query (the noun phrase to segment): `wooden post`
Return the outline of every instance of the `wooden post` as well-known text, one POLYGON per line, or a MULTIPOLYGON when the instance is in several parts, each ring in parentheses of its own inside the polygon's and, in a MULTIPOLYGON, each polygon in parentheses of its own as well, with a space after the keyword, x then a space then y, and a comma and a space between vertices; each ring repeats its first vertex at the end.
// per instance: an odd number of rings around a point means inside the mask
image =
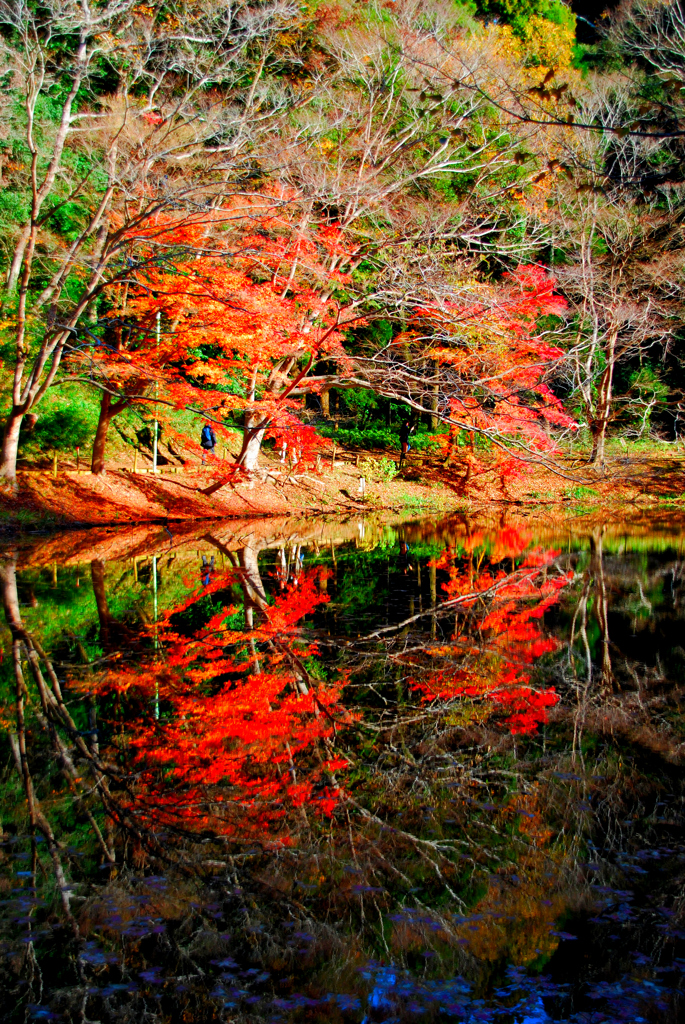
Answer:
POLYGON ((333 469, 335 466, 335 459, 337 447, 337 443, 334 443, 333 447, 332 464, 331 468, 333 469))
POLYGON ((80 470, 80 446, 76 446, 76 470, 78 474, 80 470))
POLYGON ((57 453, 55 450, 53 453, 53 464, 52 471, 53 479, 57 479, 57 453))
POLYGON ((137 448, 136 448, 134 451, 134 459, 133 474, 137 473, 138 450, 137 448))

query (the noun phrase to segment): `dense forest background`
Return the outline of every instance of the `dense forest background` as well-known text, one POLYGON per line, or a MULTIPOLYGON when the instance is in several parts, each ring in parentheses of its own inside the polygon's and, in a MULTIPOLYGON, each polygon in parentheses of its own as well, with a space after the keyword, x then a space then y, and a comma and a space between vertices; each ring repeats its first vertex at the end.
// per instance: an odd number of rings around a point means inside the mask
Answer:
POLYGON ((550 466, 569 448, 602 465, 613 445, 676 443, 682 434, 683 116, 685 81, 685 8, 681 2, 633 0, 598 11, 594 5, 531 0, 256 3, 65 3, 2 5, 0 182, 2 410, 5 423, 0 472, 12 486, 18 469, 59 452, 91 451, 93 472, 106 469, 108 442, 180 462, 198 454, 201 423, 211 421, 221 441, 234 437, 235 471, 255 473, 265 439, 305 455, 335 424, 340 441, 368 448, 390 446, 405 415, 418 427, 417 444, 500 462, 503 472, 532 459, 550 466))

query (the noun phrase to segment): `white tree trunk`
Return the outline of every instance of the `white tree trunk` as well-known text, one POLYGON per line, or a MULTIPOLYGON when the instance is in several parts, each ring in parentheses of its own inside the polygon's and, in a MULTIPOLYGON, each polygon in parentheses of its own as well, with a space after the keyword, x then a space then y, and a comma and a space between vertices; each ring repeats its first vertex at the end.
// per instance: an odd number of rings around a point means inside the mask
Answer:
POLYGON ((0 478, 4 478, 16 490, 16 469, 18 453, 18 446, 23 414, 11 413, 6 423, 2 445, 2 451, 0 455, 0 478))
POLYGON ((242 451, 238 461, 246 472, 253 473, 257 467, 261 446, 266 429, 265 427, 255 430, 255 427, 264 420, 262 416, 256 416, 246 415, 245 426, 245 432, 242 451))

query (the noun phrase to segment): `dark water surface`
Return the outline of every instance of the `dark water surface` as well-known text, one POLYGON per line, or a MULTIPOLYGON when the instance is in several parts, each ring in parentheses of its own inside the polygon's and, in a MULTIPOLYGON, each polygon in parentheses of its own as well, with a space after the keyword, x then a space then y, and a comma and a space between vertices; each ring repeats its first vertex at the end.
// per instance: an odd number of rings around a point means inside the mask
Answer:
POLYGON ((685 529, 652 525, 527 525, 524 519, 477 521, 461 518, 403 523, 276 520, 96 531, 6 540, 0 545, 4 613, 1 672, 0 973, 4 1021, 333 1021, 584 1022, 685 1020, 684 831, 685 529))

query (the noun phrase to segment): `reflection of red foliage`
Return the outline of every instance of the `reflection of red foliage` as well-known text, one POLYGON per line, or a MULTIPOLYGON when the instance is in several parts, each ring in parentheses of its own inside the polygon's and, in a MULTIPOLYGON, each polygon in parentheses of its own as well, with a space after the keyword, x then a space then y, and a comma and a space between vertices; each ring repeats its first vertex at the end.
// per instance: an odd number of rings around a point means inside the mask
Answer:
POLYGON ((508 716, 506 722, 512 734, 533 732, 539 724, 543 724, 547 719, 546 709, 556 704, 559 699, 553 688, 538 691, 526 686, 520 686, 492 692, 489 697, 503 708, 508 716))
MULTIPOLYGON (((451 551, 444 552, 435 565, 450 572, 444 588, 449 599, 474 594, 473 599, 461 603, 460 607, 471 611, 471 620, 454 635, 452 643, 427 649, 432 666, 412 680, 412 687, 422 693, 424 701, 449 700, 459 696, 488 702, 493 713, 497 710, 506 715, 506 723, 512 733, 530 733, 547 720, 547 709, 559 701, 553 687, 537 690, 530 685, 530 673, 521 669, 558 648, 558 640, 543 635, 540 621, 546 610, 557 602, 560 590, 570 582, 570 575, 548 577, 545 571, 559 552, 534 549, 522 556, 529 539, 525 532, 508 529, 496 534, 489 561, 485 562, 485 553, 459 561, 451 551), (508 572, 492 564, 505 558, 518 558, 518 567, 508 572)), ((476 545, 469 544, 465 548, 472 554, 476 545)))
MULTIPOLYGON (((318 651, 299 638, 298 622, 328 597, 317 588, 317 572, 302 573, 296 586, 289 588, 270 605, 263 600, 254 630, 235 630, 227 621, 237 609, 223 608, 189 639, 174 631, 173 618, 208 593, 202 588, 164 616, 156 631, 164 655, 138 671, 108 672, 99 689, 140 701, 144 711, 128 735, 128 764, 136 780, 134 810, 139 819, 194 832, 204 827, 238 839, 290 842, 288 812, 301 807, 329 816, 343 795, 331 774, 347 767, 346 761, 330 757, 329 741, 338 725, 350 719, 339 703, 344 679, 335 684, 312 682, 305 661, 318 651), (155 701, 161 709, 159 719, 154 718, 155 701)), ((233 572, 211 583, 213 591, 240 582, 241 574, 233 572)))

